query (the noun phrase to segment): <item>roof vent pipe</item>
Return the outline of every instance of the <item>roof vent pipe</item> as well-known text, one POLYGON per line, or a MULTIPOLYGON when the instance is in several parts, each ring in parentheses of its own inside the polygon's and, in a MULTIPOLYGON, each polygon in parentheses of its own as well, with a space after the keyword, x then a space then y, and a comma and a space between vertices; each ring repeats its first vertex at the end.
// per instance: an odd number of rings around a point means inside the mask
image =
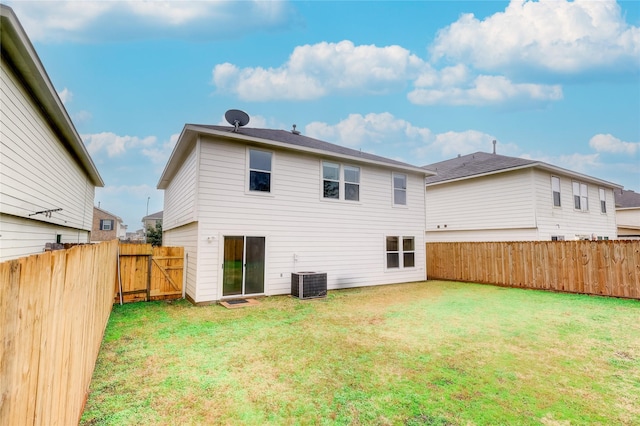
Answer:
POLYGON ((293 127, 291 131, 292 134, 299 135, 300 133, 300 131, 297 131, 296 128, 296 124, 293 124, 293 127))
POLYGON ((493 143, 493 153, 495 156, 496 152, 496 147, 497 141, 494 139, 492 143, 493 143))

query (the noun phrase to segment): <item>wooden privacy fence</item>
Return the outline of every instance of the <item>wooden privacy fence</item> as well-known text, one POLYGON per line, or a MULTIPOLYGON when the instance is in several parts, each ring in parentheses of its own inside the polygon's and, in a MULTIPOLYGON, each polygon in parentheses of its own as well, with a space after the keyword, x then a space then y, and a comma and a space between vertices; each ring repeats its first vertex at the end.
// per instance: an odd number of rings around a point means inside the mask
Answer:
POLYGON ((55 251, 0 263, 0 341, 2 345, 0 357, 0 425, 71 425, 79 422, 106 325, 112 306, 118 244, 114 241, 100 244, 79 246, 68 250, 55 251))
POLYGON ((149 244, 119 244, 119 278, 115 282, 115 302, 120 302, 120 288, 122 288, 122 302, 128 302, 182 298, 184 254, 184 247, 153 247, 149 244))
POLYGON ((611 241, 545 241, 523 242, 476 242, 426 243, 427 269, 428 279, 440 279, 494 284, 507 286, 640 299, 640 241, 609 240, 611 241))

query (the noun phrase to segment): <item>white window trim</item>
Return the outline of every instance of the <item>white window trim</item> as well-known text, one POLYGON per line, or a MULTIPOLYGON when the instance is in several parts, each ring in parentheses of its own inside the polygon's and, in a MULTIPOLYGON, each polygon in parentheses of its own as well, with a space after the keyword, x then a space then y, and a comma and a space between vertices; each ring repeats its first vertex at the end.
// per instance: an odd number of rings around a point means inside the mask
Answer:
MULTIPOLYGON (((386 234, 383 240, 384 262, 384 270, 388 272, 400 271, 409 270, 413 270, 418 267, 417 256, 417 238, 415 235, 397 234, 386 234), (387 249, 387 237, 394 237, 398 238, 398 252, 399 267, 388 267, 387 258, 387 254, 390 253, 387 249), (414 255, 414 266, 404 267, 404 253, 411 253, 411 251, 414 255), (404 252, 403 247, 403 240, 409 238, 413 239, 414 245, 413 250, 404 252)), ((394 250, 393 253, 397 253, 394 250)))
POLYGON ((560 177, 551 175, 551 186, 552 202, 552 206, 555 208, 562 208, 562 193, 561 182, 560 177), (559 205, 555 205, 554 192, 558 192, 559 196, 559 205), (558 185, 558 191, 554 190, 554 179, 557 179, 558 185))
MULTIPOLYGON (((244 187, 245 189, 245 194, 254 196, 269 197, 274 197, 275 177, 274 171, 275 167, 276 160, 276 156, 274 151, 262 149, 250 146, 247 146, 246 153, 245 181, 244 187), (250 151, 259 151, 271 154, 271 162, 270 181, 270 191, 254 191, 250 189, 251 180, 250 175, 252 170, 250 166, 250 151)), ((261 170, 255 169, 259 171, 261 170)))
POLYGON ((328 160, 320 160, 320 200, 326 202, 335 202, 357 204, 361 204, 362 194, 362 167, 351 164, 328 160), (325 163, 338 166, 338 180, 339 198, 332 198, 324 197, 324 165, 325 163), (346 184, 354 184, 354 182, 346 182, 344 174, 345 167, 349 167, 358 169, 358 174, 359 180, 357 184, 358 186, 358 200, 349 200, 345 198, 346 194, 346 184))
POLYGON ((604 215, 607 215, 609 210, 607 205, 606 194, 606 189, 601 187, 599 189, 598 187, 599 197, 599 201, 600 213, 604 215), (606 203, 605 204, 605 211, 602 211, 602 202, 606 203))
POLYGON ((574 211, 589 212, 589 198, 588 196, 589 188, 587 184, 582 182, 573 180, 572 183, 572 202, 574 211), (580 209, 576 208, 575 203, 575 196, 578 195, 580 199, 580 209), (575 185, 578 185, 578 192, 576 195, 575 185), (584 193, 582 192, 584 188, 584 193))
POLYGON ((404 173, 393 172, 391 175, 391 196, 392 206, 395 208, 408 208, 408 189, 409 183, 408 185, 409 178, 408 174, 404 173), (405 204, 396 204, 395 199, 395 176, 405 176, 405 186, 404 190, 405 194, 405 204))

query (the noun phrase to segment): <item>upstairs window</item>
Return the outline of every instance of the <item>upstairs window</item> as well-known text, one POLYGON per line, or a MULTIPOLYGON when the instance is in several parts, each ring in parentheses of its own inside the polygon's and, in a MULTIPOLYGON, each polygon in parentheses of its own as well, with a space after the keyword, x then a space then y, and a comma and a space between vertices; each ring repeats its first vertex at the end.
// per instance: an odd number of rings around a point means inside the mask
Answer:
POLYGON ((259 192, 271 192, 272 153, 270 152, 252 149, 249 149, 249 190, 259 192))
POLYGON ((403 174, 399 174, 393 173, 393 205, 407 205, 407 175, 403 174))
POLYGON ((344 169, 345 193, 345 199, 352 201, 359 201, 360 168, 356 167, 350 166, 345 166, 344 169))
POLYGON ((582 211, 588 211, 588 189, 587 185, 579 182, 574 181, 572 184, 573 189, 574 205, 574 209, 582 211))
POLYGON ((386 268, 390 269, 411 268, 415 267, 415 237, 399 236, 386 236, 386 268))
POLYGON ((551 181, 552 190, 553 204, 556 207, 560 207, 561 205, 560 181, 558 177, 552 176, 551 181))
POLYGON ((327 162, 323 162, 323 198, 338 199, 340 198, 340 166, 341 165, 327 162))
POLYGON ((600 201, 601 213, 607 214, 606 201, 606 196, 605 189, 601 188, 599 188, 599 195, 600 201))
POLYGON ((323 179, 322 184, 323 198, 330 199, 353 201, 359 201, 360 177, 360 167, 342 165, 337 163, 327 162, 322 162, 322 167, 323 179))

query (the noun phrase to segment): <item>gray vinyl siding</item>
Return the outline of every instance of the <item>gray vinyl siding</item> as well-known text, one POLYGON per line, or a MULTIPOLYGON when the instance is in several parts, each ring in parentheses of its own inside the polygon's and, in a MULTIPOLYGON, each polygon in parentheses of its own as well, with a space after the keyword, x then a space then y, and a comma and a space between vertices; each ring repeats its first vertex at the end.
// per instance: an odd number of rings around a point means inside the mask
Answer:
POLYGON ((427 241, 464 241, 491 240, 507 237, 511 240, 529 240, 536 225, 535 218, 532 175, 531 170, 520 170, 511 172, 470 179, 427 187, 426 219, 427 241), (506 233, 499 230, 510 230, 506 233))
POLYGON ((0 262, 43 252, 45 247, 46 243, 55 243, 57 240, 57 235, 61 235, 61 243, 88 243, 89 232, 84 230, 79 230, 48 223, 9 215, 0 214, 0 262))
POLYGON ((179 246, 184 247, 185 253, 185 293, 195 301, 199 301, 197 291, 196 285, 198 261, 197 257, 198 231, 198 226, 197 221, 189 224, 168 230, 163 230, 163 245, 168 246, 179 246))
POLYGON ((550 240, 552 236, 561 235, 567 240, 573 240, 581 236, 589 236, 593 235, 615 239, 617 235, 616 216, 613 188, 607 188, 584 181, 577 180, 568 176, 536 170, 534 173, 536 194, 536 211, 539 240, 550 240), (587 184, 588 190, 588 211, 575 210, 574 205, 572 183, 574 181, 587 184), (559 177, 561 192, 561 206, 556 208, 553 204, 551 185, 551 176, 559 177), (607 208, 607 214, 601 213, 599 188, 605 189, 607 208))
POLYGON ((600 209, 599 189, 604 187, 587 182, 589 207, 589 211, 578 211, 574 209, 572 183, 573 177, 532 168, 519 170, 427 187, 426 236, 428 242, 463 241, 508 241, 551 240, 553 236, 562 236, 566 240, 572 240, 584 236, 616 238, 616 225, 613 188, 605 188, 607 213, 603 214, 600 209), (561 207, 554 207, 551 183, 552 175, 560 178, 561 207))
POLYGON ((298 271, 320 271, 328 273, 328 287, 332 289, 423 280, 425 276, 424 229, 424 175, 408 173, 407 207, 400 208, 392 206, 392 169, 335 160, 283 150, 273 151, 272 166, 272 191, 269 195, 248 193, 247 170, 247 147, 243 144, 201 139, 199 160, 198 205, 199 236, 198 301, 215 300, 221 298, 221 262, 225 235, 266 236, 266 260, 265 295, 290 293, 290 273, 298 271), (360 202, 325 201, 321 195, 321 163, 322 159, 360 167, 360 202), (385 268, 385 235, 414 236, 416 267, 389 271, 385 268), (299 259, 294 263, 294 254, 299 259))
POLYGON ((182 226, 195 220, 196 214, 196 203, 197 177, 198 173, 197 166, 197 144, 189 154, 174 178, 165 191, 164 202, 163 225, 163 229, 168 230, 173 228, 182 226))
POLYGON ((24 89, 18 79, 3 61, 0 71, 0 211, 5 219, 10 216, 29 220, 27 222, 13 221, 2 228, 12 230, 0 236, 3 251, 30 254, 40 252, 45 247, 41 242, 55 242, 55 238, 38 240, 43 226, 58 230, 66 228, 62 235, 76 235, 73 242, 77 242, 79 233, 86 235, 91 230, 94 194, 94 185, 48 124, 40 109, 35 105, 31 97, 24 89), (48 216, 34 213, 53 209, 63 209, 48 216), (28 224, 23 227, 16 227, 17 223, 28 224))
POLYGON ((533 228, 512 228, 510 229, 485 229, 457 231, 435 231, 427 232, 426 237, 427 242, 457 242, 480 241, 484 242, 503 241, 534 241, 539 239, 537 229, 533 228))

